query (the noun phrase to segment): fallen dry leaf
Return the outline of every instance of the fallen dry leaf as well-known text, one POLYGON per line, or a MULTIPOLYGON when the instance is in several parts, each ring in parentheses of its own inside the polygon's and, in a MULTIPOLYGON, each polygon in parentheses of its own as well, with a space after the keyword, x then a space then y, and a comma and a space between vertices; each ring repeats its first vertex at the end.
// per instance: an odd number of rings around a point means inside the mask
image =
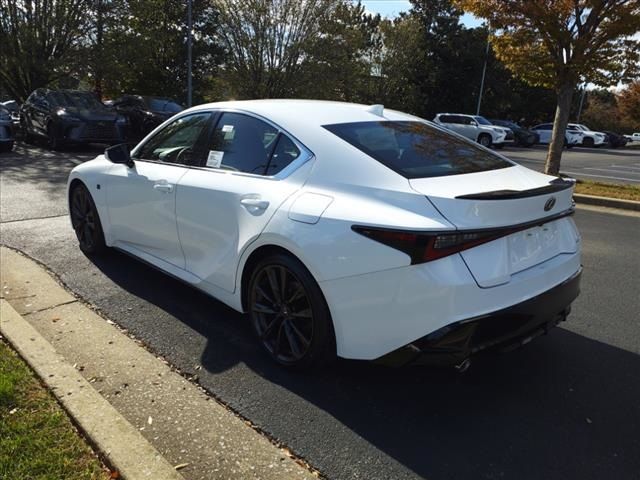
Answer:
POLYGON ((179 470, 183 468, 184 468, 190 464, 188 463, 181 463, 183 464, 179 464, 174 467, 176 469, 174 470, 179 470))

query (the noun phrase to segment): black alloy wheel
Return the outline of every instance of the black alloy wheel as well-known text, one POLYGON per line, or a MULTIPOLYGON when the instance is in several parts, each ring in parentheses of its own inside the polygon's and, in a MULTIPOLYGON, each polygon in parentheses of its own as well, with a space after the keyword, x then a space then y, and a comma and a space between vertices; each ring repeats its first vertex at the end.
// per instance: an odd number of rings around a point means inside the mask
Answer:
POLYGON ((78 185, 72 189, 70 202, 71 222, 79 243, 80 249, 87 254, 98 254, 103 252, 106 248, 103 231, 98 213, 94 202, 87 188, 83 185, 78 185))
POLYGON ((283 254, 277 254, 261 260, 253 271, 248 288, 248 309, 254 329, 263 347, 274 360, 285 367, 301 370, 320 365, 335 357, 335 340, 329 312, 319 287, 307 269, 293 257, 283 254))
POLYGON ((583 139, 582 144, 585 147, 589 148, 593 148, 595 143, 593 138, 588 137, 583 139))

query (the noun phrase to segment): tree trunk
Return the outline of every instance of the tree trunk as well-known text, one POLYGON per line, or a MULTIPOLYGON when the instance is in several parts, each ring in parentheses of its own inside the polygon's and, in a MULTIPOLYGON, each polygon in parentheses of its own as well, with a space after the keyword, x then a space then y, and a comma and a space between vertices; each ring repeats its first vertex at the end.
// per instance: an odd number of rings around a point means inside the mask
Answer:
POLYGON ((103 67, 104 69, 103 60, 104 62, 103 55, 104 47, 103 43, 104 25, 103 0, 97 0, 96 7, 96 42, 94 56, 94 68, 95 81, 94 90, 99 100, 102 101, 103 87, 103 67))
POLYGON ((557 104, 551 141, 549 147, 545 165, 545 173, 556 176, 559 175, 561 158, 565 142, 565 133, 569 117, 573 91, 576 86, 572 83, 564 83, 559 88, 557 92, 557 104))

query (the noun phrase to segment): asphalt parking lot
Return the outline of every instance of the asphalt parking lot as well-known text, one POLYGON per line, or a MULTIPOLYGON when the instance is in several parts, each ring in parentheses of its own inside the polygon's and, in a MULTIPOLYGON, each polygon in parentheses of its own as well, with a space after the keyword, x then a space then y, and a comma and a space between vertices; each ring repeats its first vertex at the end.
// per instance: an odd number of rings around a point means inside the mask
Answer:
MULTIPOLYGON (((388 369, 367 363, 342 361, 324 371, 304 375, 288 373, 271 364, 256 344, 246 318, 216 301, 120 253, 112 252, 101 258, 86 258, 78 249, 66 215, 65 180, 71 167, 96 155, 101 149, 52 153, 19 145, 13 154, 0 156, 0 242, 29 254, 55 272, 68 287, 187 374, 197 374, 199 383, 223 402, 315 466, 329 479, 603 479, 637 479, 640 471, 640 327, 640 259, 639 254, 640 215, 610 210, 579 207, 575 219, 584 239, 584 274, 581 294, 567 323, 515 353, 481 356, 464 375, 421 367, 388 369)), ((542 155, 537 149, 504 149, 511 158, 542 155)), ((624 165, 640 167, 639 155, 634 151, 635 160, 626 158, 624 165)), ((579 160, 565 155, 572 170, 579 160)), ((579 156, 590 153, 577 149, 568 153, 579 156)), ((607 150, 597 150, 603 159, 607 150)))
MULTIPOLYGON (((622 148, 617 149, 601 148, 589 148, 575 147, 564 151, 561 163, 561 173, 579 179, 612 183, 640 184, 640 149, 622 148)), ((539 145, 530 148, 506 147, 498 152, 523 165, 534 170, 543 171, 547 152, 547 146, 539 145)))

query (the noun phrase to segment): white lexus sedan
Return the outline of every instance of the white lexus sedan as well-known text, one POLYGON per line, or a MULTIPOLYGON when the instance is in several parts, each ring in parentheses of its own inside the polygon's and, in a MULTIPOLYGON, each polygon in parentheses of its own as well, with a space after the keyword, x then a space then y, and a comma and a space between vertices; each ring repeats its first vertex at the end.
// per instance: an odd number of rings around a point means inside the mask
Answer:
POLYGON ((566 318, 578 293, 581 270, 579 236, 571 216, 573 183, 532 171, 431 122, 380 106, 301 100, 262 100, 204 104, 182 112, 163 123, 130 151, 124 146, 113 146, 97 158, 73 168, 68 181, 69 214, 81 248, 87 254, 99 254, 109 246, 124 251, 205 292, 250 317, 259 342, 276 362, 298 370, 323 363, 337 356, 399 364, 417 362, 464 367, 478 350, 524 344, 566 318))

